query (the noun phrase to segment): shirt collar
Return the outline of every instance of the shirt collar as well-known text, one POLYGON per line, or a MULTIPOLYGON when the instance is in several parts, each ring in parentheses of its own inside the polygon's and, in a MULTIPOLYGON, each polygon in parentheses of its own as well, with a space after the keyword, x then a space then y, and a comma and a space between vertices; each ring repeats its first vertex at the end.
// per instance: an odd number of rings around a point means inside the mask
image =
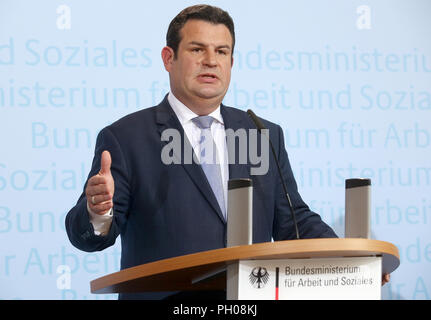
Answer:
MULTIPOLYGON (((172 92, 169 92, 168 97, 168 101, 179 120, 181 124, 182 125, 183 125, 191 121, 193 118, 198 117, 198 115, 192 111, 179 100, 176 98, 172 92)), ((224 123, 220 110, 220 104, 213 112, 208 115, 212 117, 215 119, 215 120, 224 125, 224 123)))

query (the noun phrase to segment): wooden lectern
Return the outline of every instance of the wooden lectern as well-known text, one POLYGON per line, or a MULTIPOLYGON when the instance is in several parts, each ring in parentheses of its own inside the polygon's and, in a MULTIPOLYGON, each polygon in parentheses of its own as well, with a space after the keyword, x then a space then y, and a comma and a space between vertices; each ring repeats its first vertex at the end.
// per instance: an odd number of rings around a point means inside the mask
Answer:
POLYGON ((381 257, 383 274, 392 273, 400 264, 398 249, 391 243, 375 240, 355 238, 336 238, 324 239, 289 240, 231 247, 201 252, 157 261, 122 270, 93 280, 90 284, 92 293, 111 293, 157 291, 200 290, 222 290, 226 288, 226 268, 244 260, 300 259, 339 258, 350 259, 356 257, 381 257))

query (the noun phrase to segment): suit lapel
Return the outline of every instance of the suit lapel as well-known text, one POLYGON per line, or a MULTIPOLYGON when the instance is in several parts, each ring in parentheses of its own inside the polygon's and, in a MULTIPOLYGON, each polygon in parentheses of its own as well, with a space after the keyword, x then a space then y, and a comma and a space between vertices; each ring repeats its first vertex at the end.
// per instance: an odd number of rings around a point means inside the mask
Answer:
MULTIPOLYGON (((156 109, 156 123, 157 123, 160 136, 165 129, 175 129, 180 133, 182 149, 180 154, 174 151, 175 155, 180 161, 182 166, 200 191, 205 199, 209 202, 211 206, 216 212, 220 219, 225 222, 224 218, 216 198, 200 165, 192 161, 190 162, 184 154, 184 150, 192 151, 192 147, 178 119, 170 105, 166 96, 156 109), (183 160, 187 159, 187 161, 183 160)), ((167 142, 160 141, 165 145, 167 142)))
MULTIPOLYGON (((229 153, 233 151, 236 158, 235 161, 229 161, 229 179, 250 178, 250 167, 247 154, 247 164, 241 164, 238 159, 239 153, 239 145, 240 144, 236 143, 232 146, 228 146, 228 151, 229 153)), ((243 113, 234 112, 231 108, 226 107, 222 105, 221 110, 222 115, 225 125, 226 130, 230 129, 235 132, 240 129, 248 129, 249 125, 244 118, 239 115, 243 113)), ((248 131, 247 134, 247 151, 249 146, 248 145, 248 131)))

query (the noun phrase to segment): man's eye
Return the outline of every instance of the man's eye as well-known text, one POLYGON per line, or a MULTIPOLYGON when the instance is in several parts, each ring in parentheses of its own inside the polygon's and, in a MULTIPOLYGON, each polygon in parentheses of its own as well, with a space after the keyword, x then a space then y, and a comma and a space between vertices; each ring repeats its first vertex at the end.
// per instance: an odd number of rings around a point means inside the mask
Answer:
POLYGON ((195 52, 200 52, 203 50, 200 48, 193 48, 192 51, 195 52))
POLYGON ((227 52, 223 50, 219 50, 218 53, 222 55, 226 55, 227 53, 227 52))

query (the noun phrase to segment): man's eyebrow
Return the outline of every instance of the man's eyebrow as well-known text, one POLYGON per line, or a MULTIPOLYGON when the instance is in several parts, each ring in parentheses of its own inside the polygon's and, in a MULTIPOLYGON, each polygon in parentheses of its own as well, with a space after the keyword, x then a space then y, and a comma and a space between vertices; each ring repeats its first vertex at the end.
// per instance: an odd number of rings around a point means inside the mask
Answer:
POLYGON ((218 48, 216 49, 229 49, 230 51, 231 47, 228 45, 221 45, 216 47, 218 48))
MULTIPOLYGON (((202 47, 206 47, 209 45, 196 41, 193 41, 189 42, 189 45, 194 45, 202 47)), ((225 44, 226 45, 220 45, 215 48, 219 49, 229 49, 230 51, 231 47, 229 45, 225 44)))

